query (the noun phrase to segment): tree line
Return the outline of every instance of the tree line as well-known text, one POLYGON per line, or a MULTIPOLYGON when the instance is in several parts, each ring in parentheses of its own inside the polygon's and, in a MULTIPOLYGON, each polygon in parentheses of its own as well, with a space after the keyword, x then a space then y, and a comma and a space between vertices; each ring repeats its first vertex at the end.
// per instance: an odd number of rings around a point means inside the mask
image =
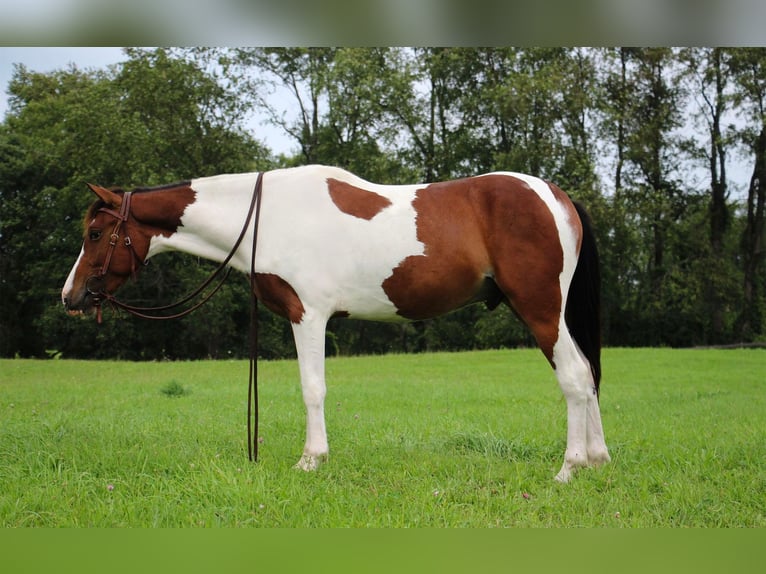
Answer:
MULTIPOLYGON (((85 182, 126 187, 153 185, 219 173, 262 170, 312 163, 336 164, 372 181, 391 184, 442 180, 497 170, 518 171, 549 179, 587 206, 595 225, 602 261, 604 342, 608 345, 703 345, 763 341, 766 286, 764 219, 766 163, 766 48, 328 48, 125 49, 125 60, 106 69, 69 68, 41 74, 17 65, 8 87, 9 110, 0 127, 0 356, 156 359, 246 357, 249 287, 244 279, 232 280, 207 306, 183 320, 157 323, 106 313, 104 325, 66 317, 59 300, 60 289, 81 245, 83 213, 91 200, 85 182), (293 142, 295 152, 275 154, 247 120, 256 109, 293 142), (744 165, 750 180, 738 188, 729 174, 744 165)), ((535 343, 507 306, 491 312, 474 305, 433 321, 398 325, 332 319, 326 342, 329 355, 528 346, 535 343)), ((179 254, 162 254, 120 293, 124 299, 149 305, 169 301, 191 291, 210 272, 211 264, 179 254)), ((294 356, 289 323, 260 309, 260 355, 266 358, 294 356)))

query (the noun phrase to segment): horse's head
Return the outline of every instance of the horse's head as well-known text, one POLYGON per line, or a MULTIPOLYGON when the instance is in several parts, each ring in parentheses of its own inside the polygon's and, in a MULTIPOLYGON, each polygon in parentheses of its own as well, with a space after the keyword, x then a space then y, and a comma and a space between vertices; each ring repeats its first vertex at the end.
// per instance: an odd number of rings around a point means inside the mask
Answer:
POLYGON ((132 193, 119 190, 110 190, 91 184, 87 185, 99 198, 89 207, 84 220, 84 235, 81 253, 69 274, 62 292, 62 300, 67 311, 73 315, 93 312, 131 276, 135 275, 147 256, 151 235, 135 217, 131 210, 132 193))

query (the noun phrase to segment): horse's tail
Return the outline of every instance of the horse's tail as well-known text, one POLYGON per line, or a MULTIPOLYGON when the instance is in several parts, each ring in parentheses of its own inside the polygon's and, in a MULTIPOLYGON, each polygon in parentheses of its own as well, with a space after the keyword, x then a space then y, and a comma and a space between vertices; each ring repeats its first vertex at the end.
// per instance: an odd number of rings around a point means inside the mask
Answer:
POLYGON ((601 341, 600 262, 591 220, 584 207, 576 202, 573 203, 581 221, 583 232, 579 257, 569 290, 565 314, 566 324, 571 334, 590 365, 597 395, 599 391, 601 375, 601 341))

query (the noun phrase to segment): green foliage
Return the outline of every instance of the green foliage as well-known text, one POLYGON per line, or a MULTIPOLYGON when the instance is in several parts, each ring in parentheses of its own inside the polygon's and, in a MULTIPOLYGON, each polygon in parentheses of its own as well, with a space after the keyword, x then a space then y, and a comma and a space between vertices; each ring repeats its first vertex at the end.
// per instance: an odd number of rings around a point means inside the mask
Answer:
MULTIPOLYGON (((151 185, 199 176, 318 162, 342 166, 370 180, 386 183, 441 180, 495 170, 519 170, 549 179, 583 203, 592 215, 602 258, 604 339, 606 344, 687 346, 763 340, 766 311, 765 216, 766 140, 762 111, 766 97, 764 49, 404 48, 327 48, 173 49, 126 49, 127 60, 106 70, 65 69, 43 74, 18 66, 8 87, 10 111, 0 126, 0 356, 46 356, 51 349, 66 357, 147 360, 246 356, 249 302, 247 281, 231 281, 206 307, 184 320, 161 325, 108 313, 103 327, 63 315, 58 292, 80 246, 82 214, 90 201, 85 182, 124 186, 151 185), (296 156, 276 158, 246 130, 244 121, 257 109, 296 142, 296 156), (754 178, 744 198, 725 185, 726 160, 739 154, 752 158, 754 178), (692 168, 709 172, 708 184, 690 178, 692 168), (741 114, 737 125, 725 123, 736 110, 741 114)), ((505 305, 491 313, 477 305, 425 324, 391 325, 332 320, 326 346, 330 355, 532 346, 534 341, 505 305)), ((158 256, 121 295, 140 304, 162 304, 193 290, 212 267, 176 253, 158 256)), ((260 309, 260 355, 265 358, 294 357, 289 323, 260 309)))
MULTIPOLYGON (((247 316, 247 299, 222 294, 200 318, 207 320, 209 329, 204 331, 191 324, 158 325, 124 320, 108 320, 103 329, 94 330, 92 322, 72 321, 63 316, 57 294, 79 248, 82 215, 91 198, 85 190, 85 181, 124 186, 147 185, 227 171, 251 170, 259 160, 265 167, 265 150, 237 126, 238 96, 222 89, 215 80, 190 61, 170 56, 164 49, 152 51, 128 50, 129 59, 120 67, 106 72, 85 72, 75 68, 46 75, 18 68, 10 85, 11 111, 0 131, 0 245, 2 249, 2 355, 43 356, 45 348, 59 349, 67 357, 111 357, 152 359, 193 355, 214 356, 230 351, 240 356, 246 343, 231 333, 240 315, 247 316)), ((142 272, 140 281, 124 291, 127 298, 140 301, 168 301, 190 291, 205 273, 205 265, 191 266, 182 257, 163 256, 142 272)))

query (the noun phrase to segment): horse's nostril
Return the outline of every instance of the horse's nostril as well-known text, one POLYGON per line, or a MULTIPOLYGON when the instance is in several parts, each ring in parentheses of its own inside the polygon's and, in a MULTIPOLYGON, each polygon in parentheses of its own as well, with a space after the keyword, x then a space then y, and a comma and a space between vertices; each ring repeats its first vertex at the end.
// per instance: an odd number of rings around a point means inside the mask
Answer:
POLYGON ((74 305, 73 301, 69 295, 69 294, 65 295, 62 295, 62 301, 63 305, 67 311, 71 311, 73 309, 74 305))

